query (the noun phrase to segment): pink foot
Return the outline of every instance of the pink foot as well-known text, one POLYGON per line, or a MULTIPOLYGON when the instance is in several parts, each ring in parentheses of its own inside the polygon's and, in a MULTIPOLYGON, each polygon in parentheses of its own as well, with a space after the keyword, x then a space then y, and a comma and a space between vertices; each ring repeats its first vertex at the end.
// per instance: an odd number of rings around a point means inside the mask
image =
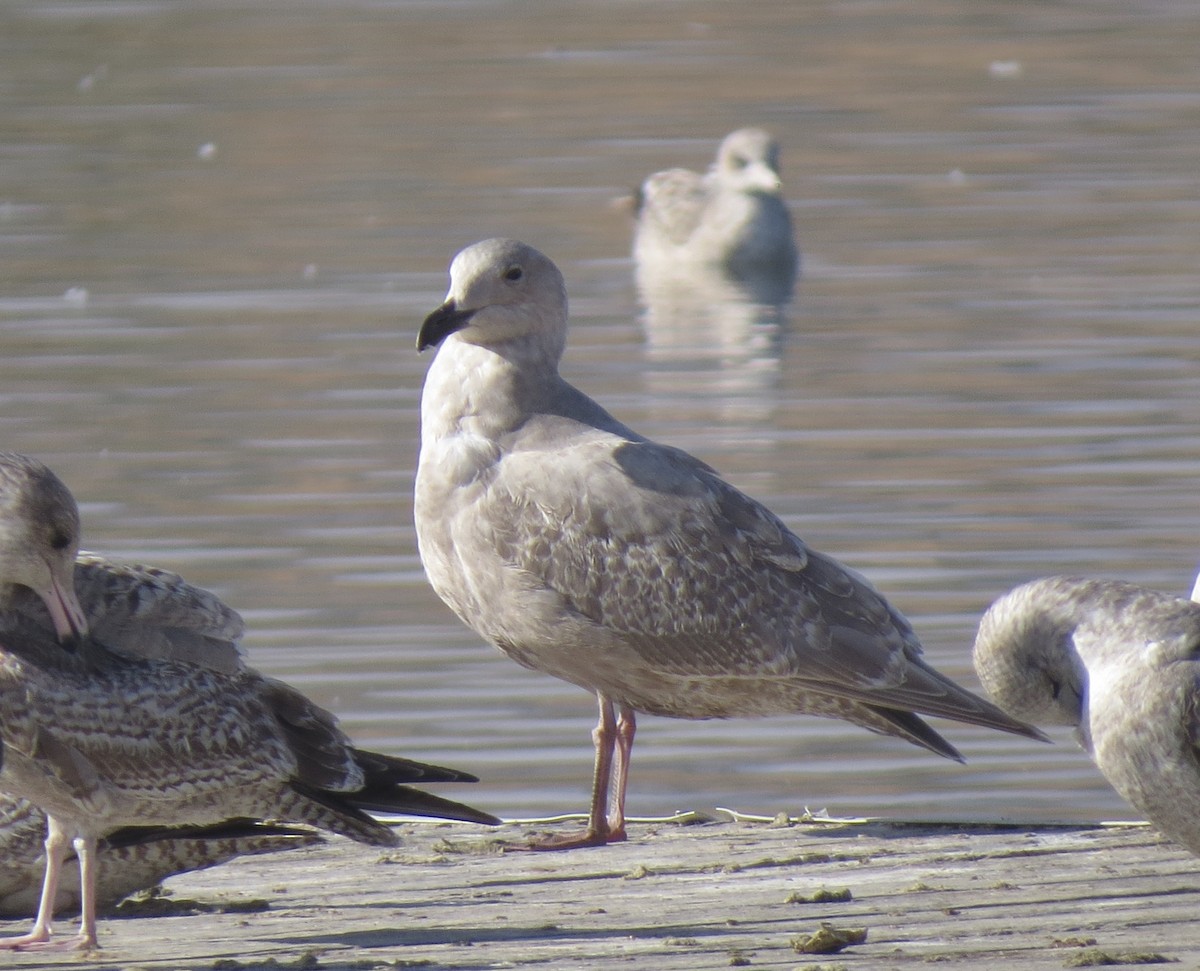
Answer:
POLYGON ((29 933, 16 937, 0 938, 0 951, 7 950, 25 952, 54 952, 99 950, 99 945, 95 938, 82 934, 66 938, 52 938, 50 930, 35 929, 29 933))
POLYGON ((623 827, 619 830, 613 830, 595 831, 590 829, 582 832, 548 837, 543 840, 536 841, 529 844, 528 849, 536 851, 554 851, 585 847, 603 846, 612 843, 625 841, 626 835, 623 827))

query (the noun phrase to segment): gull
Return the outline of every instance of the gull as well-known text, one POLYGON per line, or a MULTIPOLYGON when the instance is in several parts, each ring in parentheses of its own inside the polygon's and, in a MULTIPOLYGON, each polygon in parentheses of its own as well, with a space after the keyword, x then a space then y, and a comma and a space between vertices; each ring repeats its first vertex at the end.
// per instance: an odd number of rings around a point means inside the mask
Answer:
POLYGON ((703 175, 679 167, 649 175, 636 194, 636 225, 633 250, 640 280, 646 288, 662 277, 675 277, 681 272, 716 269, 732 279, 750 281, 774 280, 772 303, 787 300, 798 271, 798 255, 790 217, 781 195, 777 142, 760 128, 742 128, 728 135, 720 145, 714 165, 703 175))
POLYGON ((99 838, 128 826, 212 826, 233 819, 276 819, 303 823, 373 845, 392 846, 399 842, 392 829, 372 818, 365 810, 422 815, 494 824, 494 816, 413 788, 406 783, 477 781, 465 772, 355 749, 333 716, 284 683, 247 670, 231 675, 178 662, 114 654, 95 644, 90 655, 65 653, 53 640, 32 636, 0 644, 0 743, 3 751, 0 790, 33 803, 47 815, 45 877, 36 920, 29 934, 0 940, 0 950, 49 947, 59 873, 72 844, 79 861, 82 917, 76 947, 96 948, 96 845, 99 838))
POLYGON ((809 547, 765 507, 724 481, 713 469, 681 450, 654 443, 625 426, 558 374, 567 333, 567 298, 562 274, 546 256, 515 239, 489 239, 462 250, 451 263, 449 295, 421 326, 417 349, 440 345, 427 373, 421 399, 421 441, 415 491, 415 517, 420 556, 433 589, 465 623, 518 663, 585 688, 599 700, 593 792, 587 831, 563 845, 592 845, 625 839, 624 805, 637 713, 694 719, 803 713, 839 718, 961 761, 959 753, 913 712, 941 716, 1038 738, 1042 735, 963 689, 924 663, 912 626, 862 577, 809 547))
MULTIPOLYGON (((271 818, 299 822, 376 845, 395 845, 395 833, 368 815, 367 810, 432 816, 492 824, 496 817, 411 787, 409 783, 477 781, 466 772, 355 749, 334 717, 288 685, 242 666, 231 672, 215 666, 121 652, 92 639, 69 581, 76 559, 78 518, 70 491, 40 463, 7 453, 0 457, 0 590, 27 588, 43 599, 53 623, 14 622, 6 610, 0 650, 0 793, 36 806, 46 815, 45 874, 35 923, 28 935, 0 940, 0 949, 48 948, 61 868, 72 846, 79 861, 82 920, 75 947, 96 947, 97 843, 103 839, 122 841, 122 830, 188 826, 212 837, 216 828, 271 818)), ((21 825, 20 805, 10 802, 15 827, 21 825)))
POLYGON ((74 496, 57 475, 41 461, 15 452, 0 452, 0 635, 51 629, 68 650, 87 637, 121 653, 186 661, 230 673, 244 666, 238 643, 246 626, 239 614, 211 592, 192 585, 177 574, 151 566, 118 562, 98 553, 80 550, 80 520, 74 496))
MULTIPOLYGON (((245 666, 238 643, 245 629, 241 616, 211 592, 191 585, 177 574, 151 566, 118 562, 98 553, 80 550, 80 518, 71 491, 48 466, 32 457, 0 451, 0 640, 53 631, 67 650, 74 650, 87 635, 124 653, 180 660, 230 673, 245 666)), ((110 834, 98 842, 98 903, 103 907, 138 889, 155 885, 172 874, 218 863, 237 855, 266 852, 306 844, 296 831, 249 824, 238 830, 222 825, 209 832, 154 831, 143 828, 110 834)), ((0 794, 0 858, 6 863, 0 878, 0 911, 11 914, 38 902, 31 876, 44 868, 45 816, 28 801, 0 794)), ((56 911, 78 899, 78 888, 61 887, 56 911)))
POLYGON ((76 502, 67 487, 44 463, 17 453, 0 451, 0 628, 6 635, 27 622, 33 602, 32 617, 39 623, 39 610, 43 607, 55 634, 68 647, 88 633, 88 626, 75 590, 75 557, 78 550, 80 525, 76 502))
POLYGON ((1014 716, 1037 724, 1074 726, 1080 743, 1115 790, 1167 836, 1200 855, 1200 603, 1117 580, 1051 576, 1019 586, 994 602, 981 619, 974 649, 974 664, 982 684, 999 706, 1014 716))
MULTIPOLYGON (((270 853, 311 846, 325 841, 316 830, 248 820, 233 820, 211 827, 130 827, 108 834, 97 841, 96 900, 98 910, 108 909, 134 892, 158 885, 171 875, 213 867, 237 856, 270 853)), ((3 797, 0 806, 0 917, 28 918, 38 910, 44 865, 45 816, 28 801, 3 797)), ((55 914, 81 907, 78 870, 68 866, 63 869, 55 902, 55 914)))

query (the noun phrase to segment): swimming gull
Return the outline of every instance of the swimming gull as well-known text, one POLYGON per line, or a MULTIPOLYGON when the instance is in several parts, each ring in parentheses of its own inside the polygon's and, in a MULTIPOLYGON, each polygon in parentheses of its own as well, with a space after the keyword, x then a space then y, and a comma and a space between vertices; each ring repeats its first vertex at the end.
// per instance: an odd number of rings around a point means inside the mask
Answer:
POLYGON ((714 165, 704 175, 677 167, 648 176, 636 194, 637 219, 633 250, 640 280, 643 284, 698 268, 715 268, 732 278, 754 281, 766 278, 776 281, 774 303, 788 298, 798 271, 798 257, 791 220, 781 195, 778 143, 760 128, 743 128, 729 134, 720 145, 714 165))
MULTIPOLYGON (((96 946, 96 845, 130 827, 194 826, 206 829, 268 818, 305 823, 369 843, 393 845, 394 832, 367 815, 366 810, 427 815, 486 823, 497 822, 491 815, 410 787, 409 783, 476 781, 469 773, 355 749, 331 715, 288 686, 242 666, 231 672, 206 665, 120 653, 98 643, 74 622, 66 626, 71 644, 62 643, 57 625, 12 624, 0 638, 0 793, 35 805, 46 814, 45 877, 36 922, 28 935, 0 940, 0 950, 48 946, 59 874, 72 843, 79 860, 82 921, 77 946, 96 946)), ((51 612, 76 619, 83 614, 64 578, 73 568, 77 537, 59 529, 75 502, 60 481, 43 476, 39 462, 17 463, 7 456, 2 468, 28 470, 0 480, 0 581, 5 590, 33 584, 51 612), (55 490, 54 481, 62 491, 50 505, 36 500, 55 490), (36 518, 49 510, 64 514, 45 523, 36 518)))
POLYGON ((562 276, 547 256, 516 240, 492 239, 467 247, 452 260, 448 298, 421 326, 417 349, 440 345, 423 386, 415 513, 420 555, 432 587, 463 621, 517 662, 588 689, 599 699, 595 772, 588 831, 566 845, 596 844, 623 839, 626 783, 637 712, 695 719, 799 712, 841 718, 876 732, 895 735, 955 760, 962 756, 914 713, 937 715, 1034 737, 1042 736, 939 674, 924 662, 912 627, 866 580, 806 545, 766 508, 722 480, 713 469, 680 450, 651 442, 628 428, 558 375, 567 332, 567 300, 562 276))
POLYGON ((1122 581, 1052 575, 1023 585, 995 601, 980 621, 973 659, 981 681, 994 700, 1012 715, 1038 724, 1075 726, 1080 743, 1115 790, 1165 834, 1200 855, 1200 649, 1200 603, 1122 581))

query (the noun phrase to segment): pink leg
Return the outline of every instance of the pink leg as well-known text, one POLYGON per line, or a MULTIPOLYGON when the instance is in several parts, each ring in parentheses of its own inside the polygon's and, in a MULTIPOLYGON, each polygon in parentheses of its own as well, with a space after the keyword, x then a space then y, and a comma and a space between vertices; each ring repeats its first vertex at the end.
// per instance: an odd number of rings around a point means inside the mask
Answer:
MULTIPOLYGON (((592 734, 595 746, 595 756, 592 798, 587 831, 583 833, 557 837, 535 844, 530 848, 542 850, 553 850, 602 845, 614 840, 610 833, 607 815, 610 781, 613 769, 614 748, 619 735, 613 703, 602 694, 598 694, 599 712, 599 721, 592 734)), ((616 841, 624 839, 623 829, 616 841)))
POLYGON ((35 924, 29 934, 14 938, 0 939, 0 948, 25 951, 62 950, 92 950, 98 948, 96 929, 95 866, 96 839, 92 838, 78 837, 73 842, 80 864, 82 913, 80 932, 76 939, 51 940, 51 926, 60 872, 67 853, 68 838, 56 818, 48 816, 45 849, 47 863, 42 895, 35 924))
POLYGON ((46 859, 42 894, 35 922, 29 933, 16 937, 0 939, 0 949, 13 950, 46 944, 50 940, 54 906, 61 869, 67 853, 69 840, 64 830, 54 817, 47 817, 47 835, 44 845, 46 859))
POLYGON ((611 806, 608 817, 608 842, 622 841, 626 839, 625 820, 625 807, 628 776, 634 739, 636 732, 636 714, 633 709, 625 705, 620 705, 616 724, 615 755, 612 776, 611 806))
POLYGON ((614 706, 604 695, 598 693, 599 719, 593 734, 595 753, 592 798, 587 836, 594 839, 598 845, 607 841, 608 827, 606 815, 616 736, 616 726, 614 706))
POLYGON ((81 894, 81 923, 76 945, 79 949, 88 950, 98 948, 96 917, 96 839, 92 837, 79 837, 73 842, 80 864, 81 894))

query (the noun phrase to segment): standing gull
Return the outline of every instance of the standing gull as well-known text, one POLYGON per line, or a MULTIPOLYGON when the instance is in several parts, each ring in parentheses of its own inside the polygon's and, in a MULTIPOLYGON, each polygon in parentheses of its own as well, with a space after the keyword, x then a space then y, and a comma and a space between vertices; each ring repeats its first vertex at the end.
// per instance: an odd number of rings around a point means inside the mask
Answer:
POLYGON ((784 302, 790 294, 798 271, 798 257, 791 220, 780 192, 778 145, 768 133, 755 127, 733 131, 722 141, 713 167, 704 175, 680 167, 651 174, 637 192, 637 218, 633 250, 640 282, 651 290, 655 281, 695 270, 717 270, 735 280, 775 282, 773 303, 784 302))
MULTIPOLYGON (((43 462, 17 453, 0 452, 0 640, 55 634, 69 651, 77 648, 90 629, 93 639, 129 655, 172 658, 230 673, 244 666, 237 642, 245 629, 241 617, 211 592, 193 586, 174 573, 145 565, 118 563, 96 553, 79 551, 80 523, 76 503, 68 488, 43 462)), ((250 824, 187 831, 138 829, 109 834, 98 843, 97 904, 103 908, 132 892, 158 883, 172 874, 216 864, 234 856, 309 845, 313 839, 294 830, 250 824)), ((44 871, 45 815, 28 801, 0 794, 0 913, 11 914, 37 909, 34 876, 44 871)), ((78 905, 79 888, 67 877, 61 884, 55 910, 78 905)))
POLYGON ((423 815, 485 823, 498 822, 490 815, 407 786, 409 782, 475 781, 467 773, 355 749, 328 713, 285 684, 248 670, 232 675, 170 661, 109 654, 96 644, 89 658, 65 653, 55 643, 32 636, 0 645, 0 744, 3 748, 0 790, 35 804, 47 814, 46 863, 42 897, 33 929, 25 936, 0 940, 0 950, 47 946, 60 869, 72 844, 79 859, 82 921, 76 947, 96 947, 95 849, 98 838, 129 826, 210 826, 234 819, 278 819, 305 823, 373 845, 396 845, 396 834, 364 810, 423 815))
POLYGON ((593 691, 599 703, 593 795, 587 832, 564 843, 588 846, 623 839, 625 792, 637 712, 692 719, 796 713, 842 718, 876 732, 897 736, 953 759, 962 756, 914 713, 926 713, 1041 738, 1037 732, 954 684, 923 662, 913 629, 866 580, 810 548, 767 509, 722 480, 713 469, 680 450, 647 441, 560 377, 557 368, 566 343, 567 301, 562 275, 548 257, 516 240, 492 239, 468 247, 453 259, 447 300, 423 322, 417 348, 441 345, 428 371, 421 402, 421 446, 414 499, 419 551, 433 589, 468 625, 519 663, 593 691))
POLYGON ((988 693, 1010 715, 1040 724, 1074 726, 1081 744, 1116 791, 1165 834, 1200 855, 1200 603, 1121 581, 1054 576, 1020 586, 993 603, 981 620, 974 650, 974 666, 988 693))
MULTIPOLYGON (((131 827, 143 828, 152 839, 162 827, 226 827, 242 833, 252 820, 275 818, 302 822, 369 843, 393 845, 395 834, 364 811, 405 812, 493 824, 493 816, 407 786, 413 782, 476 781, 468 773, 354 749, 331 715, 288 686, 241 666, 234 670, 119 652, 94 641, 77 619, 85 615, 65 577, 73 570, 77 544, 77 517, 69 490, 40 464, 6 455, 0 463, 0 530, 0 589, 27 587, 46 600, 51 616, 73 618, 71 624, 8 623, 0 638, 0 793, 36 806, 46 814, 45 877, 35 925, 28 935, 0 940, 0 949, 48 946, 61 866, 73 844, 79 863, 82 918, 78 946, 96 946, 96 845, 103 837, 128 846, 131 827)), ((18 803, 14 827, 28 824, 18 803)))

